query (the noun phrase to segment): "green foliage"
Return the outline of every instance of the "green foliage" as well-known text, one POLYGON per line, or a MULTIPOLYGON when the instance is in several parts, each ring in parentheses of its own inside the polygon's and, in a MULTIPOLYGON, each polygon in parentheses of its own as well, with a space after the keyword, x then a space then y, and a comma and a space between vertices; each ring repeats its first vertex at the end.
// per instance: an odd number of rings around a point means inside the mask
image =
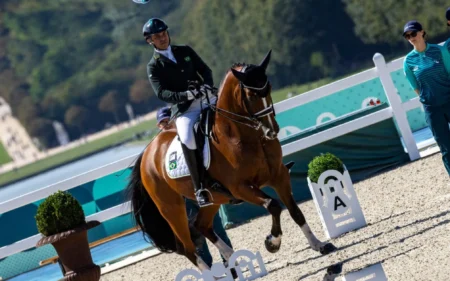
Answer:
POLYGON ((85 216, 80 204, 70 193, 66 192, 58 191, 45 199, 39 206, 35 217, 38 231, 45 236, 49 236, 69 230, 73 229, 82 224, 85 223, 85 216))
POLYGON ((50 143, 51 141, 56 139, 56 135, 55 131, 53 127, 52 121, 49 120, 44 118, 36 118, 27 123, 27 126, 28 124, 27 130, 30 135, 37 136, 37 137, 42 144, 46 147, 54 146, 54 143, 50 143))
POLYGON ((326 153, 319 156, 314 157, 312 161, 308 165, 308 176, 311 181, 317 183, 319 178, 322 173, 328 170, 336 170, 342 173, 344 172, 343 162, 339 158, 334 155, 330 153, 326 153))
POLYGON ((117 122, 119 122, 119 112, 124 110, 124 97, 121 96, 117 91, 113 90, 107 93, 101 98, 98 106, 100 111, 112 113, 115 117, 117 122))
POLYGON ((448 32, 445 17, 445 11, 448 5, 448 2, 441 0, 416 1, 412 0, 394 0, 372 1, 348 0, 342 0, 346 5, 346 10, 355 23, 355 31, 364 43, 387 43, 393 45, 403 42, 408 44, 402 36, 404 24, 410 20, 418 20, 431 37, 448 32))
MULTIPOLYGON (((103 110, 98 106, 107 92, 114 91, 120 93, 122 104, 131 103, 137 116, 144 114, 163 104, 154 94, 148 81, 146 66, 153 53, 153 48, 144 42, 141 32, 143 24, 151 17, 161 17, 169 24, 172 43, 191 45, 212 69, 216 87, 234 62, 259 63, 269 49, 273 50, 271 63, 268 71, 274 91, 289 85, 299 85, 323 79, 334 79, 373 65, 371 59, 374 52, 382 52, 387 58, 404 55, 410 47, 401 36, 402 25, 413 16, 423 23, 429 35, 443 36, 446 32, 444 12, 447 4, 442 0, 419 1, 405 0, 383 0, 375 1, 341 0, 334 1, 324 0, 306 1, 290 0, 230 1, 216 0, 205 1, 185 0, 152 1, 146 6, 134 4, 130 1, 84 0, 70 1, 33 0, 1 0, 0 5, 0 95, 5 98, 26 128, 30 129, 34 120, 40 118, 47 123, 56 120, 64 124, 72 138, 102 129, 105 123, 124 121, 127 117, 118 110, 103 110), (77 121, 73 116, 85 116, 80 109, 96 122, 86 122, 84 117, 77 121), (80 107, 76 112, 73 106, 80 107)), ((44 139, 44 143, 50 146, 55 143, 54 134, 32 135, 44 139)))
POLYGON ((73 105, 66 111, 65 118, 65 123, 70 126, 74 127, 78 129, 80 133, 84 133, 90 121, 90 113, 88 109, 82 106, 73 105))

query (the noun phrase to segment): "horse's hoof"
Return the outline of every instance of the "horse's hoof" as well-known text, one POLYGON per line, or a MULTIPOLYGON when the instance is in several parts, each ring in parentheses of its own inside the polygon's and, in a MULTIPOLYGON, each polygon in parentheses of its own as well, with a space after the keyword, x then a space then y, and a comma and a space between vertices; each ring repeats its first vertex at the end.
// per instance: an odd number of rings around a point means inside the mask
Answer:
POLYGON ((333 252, 337 250, 337 249, 332 243, 328 243, 323 246, 319 248, 321 249, 319 250, 322 255, 326 255, 333 252))
POLYGON ((338 263, 328 267, 327 270, 327 274, 331 275, 335 274, 339 274, 342 273, 342 269, 343 265, 342 263, 338 263))
POLYGON ((324 281, 334 281, 342 271, 342 263, 338 263, 338 264, 333 265, 327 268, 327 272, 324 277, 323 280, 324 281))
MULTIPOLYGON (((281 240, 280 241, 277 246, 276 244, 272 243, 272 240, 275 239, 272 235, 268 235, 270 236, 267 236, 265 242, 265 246, 268 252, 273 253, 275 253, 279 251, 281 244, 281 240)), ((281 239, 281 236, 280 238, 281 239)))

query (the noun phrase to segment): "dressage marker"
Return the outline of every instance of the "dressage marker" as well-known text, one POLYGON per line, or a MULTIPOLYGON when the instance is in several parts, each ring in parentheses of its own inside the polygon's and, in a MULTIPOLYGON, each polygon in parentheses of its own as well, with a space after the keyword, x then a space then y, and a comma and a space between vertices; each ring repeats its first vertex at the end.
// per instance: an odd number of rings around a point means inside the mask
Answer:
POLYGON ((328 170, 322 173, 319 178, 317 183, 312 182, 307 178, 309 187, 320 218, 328 239, 337 237, 344 233, 351 231, 358 228, 366 226, 366 222, 360 205, 358 200, 348 171, 344 166, 344 172, 342 175, 339 171, 333 170, 328 170))
POLYGON ((196 280, 209 281, 221 280, 223 281, 234 280, 232 274, 232 270, 235 270, 239 281, 250 281, 267 275, 267 271, 264 264, 261 254, 258 252, 255 254, 248 250, 238 250, 231 255, 229 262, 229 266, 225 267, 223 263, 217 263, 213 264, 210 270, 204 270, 200 273, 198 270, 192 269, 187 269, 183 270, 176 276, 175 281, 198 281, 196 280), (243 275, 247 270, 250 274, 243 275), (259 269, 257 271, 256 265, 259 269))
POLYGON ((363 269, 359 271, 353 272, 347 274, 343 277, 343 281, 386 281, 388 280, 381 263, 379 263, 363 269))

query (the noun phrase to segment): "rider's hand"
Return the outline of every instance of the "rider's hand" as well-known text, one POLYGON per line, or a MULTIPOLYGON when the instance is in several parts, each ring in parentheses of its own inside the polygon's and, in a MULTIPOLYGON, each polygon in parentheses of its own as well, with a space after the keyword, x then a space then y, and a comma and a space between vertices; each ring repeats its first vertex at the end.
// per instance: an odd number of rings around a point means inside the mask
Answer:
POLYGON ((213 94, 213 89, 210 85, 206 84, 202 84, 204 85, 201 85, 200 90, 201 93, 206 96, 207 95, 209 96, 213 94))
POLYGON ((187 91, 186 92, 188 99, 189 100, 193 100, 198 98, 202 96, 201 95, 202 93, 195 89, 191 89, 187 91))
POLYGON ((199 81, 195 80, 188 80, 188 89, 197 89, 197 90, 199 89, 201 85, 199 81))

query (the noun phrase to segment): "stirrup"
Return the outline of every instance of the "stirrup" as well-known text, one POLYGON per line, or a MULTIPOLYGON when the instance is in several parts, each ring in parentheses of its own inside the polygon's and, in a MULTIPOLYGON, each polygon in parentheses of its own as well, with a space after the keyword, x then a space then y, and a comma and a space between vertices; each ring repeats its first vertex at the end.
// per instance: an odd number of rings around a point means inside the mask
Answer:
POLYGON ((213 202, 213 198, 212 195, 210 191, 204 188, 198 189, 195 193, 196 198, 199 206, 201 207, 205 207, 211 205, 213 205, 212 200, 213 202), (208 192, 211 197, 211 201, 210 201, 208 196, 206 193, 206 198, 199 195, 203 192, 208 192), (199 200, 199 199, 203 199, 203 200, 199 200), (204 199, 206 201, 203 201, 204 199))

